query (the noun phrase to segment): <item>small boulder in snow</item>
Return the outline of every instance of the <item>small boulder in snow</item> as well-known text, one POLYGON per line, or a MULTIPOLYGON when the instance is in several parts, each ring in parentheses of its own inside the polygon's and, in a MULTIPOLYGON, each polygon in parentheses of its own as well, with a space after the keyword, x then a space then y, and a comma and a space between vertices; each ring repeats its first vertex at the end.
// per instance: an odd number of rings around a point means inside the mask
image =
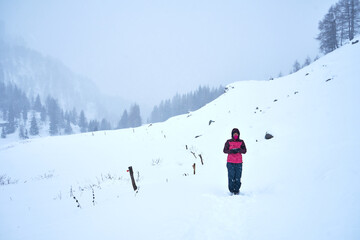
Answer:
POLYGON ((265 138, 267 140, 268 140, 274 137, 273 135, 267 132, 266 131, 265 138))

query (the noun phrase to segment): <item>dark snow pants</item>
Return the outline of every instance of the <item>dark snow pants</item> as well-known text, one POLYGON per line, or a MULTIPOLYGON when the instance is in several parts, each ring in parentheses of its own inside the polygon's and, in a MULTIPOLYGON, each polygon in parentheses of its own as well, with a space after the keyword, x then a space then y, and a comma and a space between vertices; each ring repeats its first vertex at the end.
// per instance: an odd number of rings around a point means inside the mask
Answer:
POLYGON ((228 187, 230 192, 236 194, 238 194, 241 186, 242 165, 242 163, 229 163, 228 161, 227 165, 228 173, 228 187))

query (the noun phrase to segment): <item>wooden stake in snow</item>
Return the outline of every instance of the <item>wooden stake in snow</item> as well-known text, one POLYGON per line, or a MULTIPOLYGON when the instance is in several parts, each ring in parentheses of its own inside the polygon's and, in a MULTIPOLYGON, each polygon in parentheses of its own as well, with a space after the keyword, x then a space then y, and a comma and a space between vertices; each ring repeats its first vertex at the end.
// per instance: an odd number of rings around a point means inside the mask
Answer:
POLYGON ((134 177, 132 166, 129 166, 129 170, 128 170, 130 174, 131 179, 134 191, 138 190, 137 189, 137 188, 134 177))
POLYGON ((202 155, 200 153, 199 156, 201 160, 202 165, 204 165, 202 155))
POLYGON ((194 163, 192 166, 194 171, 194 176, 195 174, 196 164, 194 163))

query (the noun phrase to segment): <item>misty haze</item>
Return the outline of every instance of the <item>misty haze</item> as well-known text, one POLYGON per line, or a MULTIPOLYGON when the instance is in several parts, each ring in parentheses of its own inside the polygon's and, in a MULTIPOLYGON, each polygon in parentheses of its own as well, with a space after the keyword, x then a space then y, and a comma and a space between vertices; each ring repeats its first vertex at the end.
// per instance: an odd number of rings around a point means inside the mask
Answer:
POLYGON ((360 165, 356 157, 359 144, 359 103, 360 0, 288 1, 190 1, 145 1, 51 0, 13 1, 0 0, 0 239, 309 239, 360 239, 360 192, 357 184, 360 180, 360 165), (232 163, 241 171, 231 181, 232 163), (239 190, 232 190, 232 181, 237 184, 241 180, 239 190))

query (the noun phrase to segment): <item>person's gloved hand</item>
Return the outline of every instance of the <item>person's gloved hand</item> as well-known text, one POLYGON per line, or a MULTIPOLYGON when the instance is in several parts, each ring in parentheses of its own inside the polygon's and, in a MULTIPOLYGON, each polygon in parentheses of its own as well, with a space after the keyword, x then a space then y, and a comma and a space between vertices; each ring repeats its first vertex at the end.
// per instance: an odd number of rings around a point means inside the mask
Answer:
POLYGON ((236 150, 235 149, 231 149, 230 148, 229 153, 234 154, 236 153, 236 150))
POLYGON ((240 152, 240 149, 238 148, 234 148, 236 149, 232 149, 231 148, 230 153, 235 154, 240 152))

